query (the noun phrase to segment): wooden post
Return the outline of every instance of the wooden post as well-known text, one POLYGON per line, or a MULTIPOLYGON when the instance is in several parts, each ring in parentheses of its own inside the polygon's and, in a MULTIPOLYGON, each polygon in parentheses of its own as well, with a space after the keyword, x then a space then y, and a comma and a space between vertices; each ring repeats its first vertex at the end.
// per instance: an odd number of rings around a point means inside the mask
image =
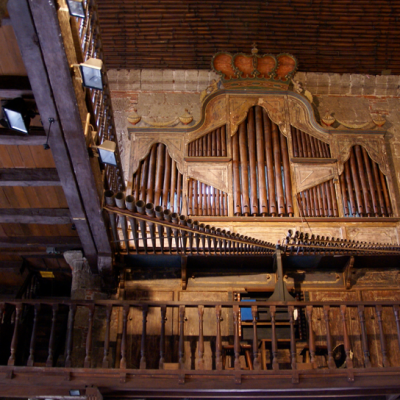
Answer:
POLYGON ((371 366, 370 356, 367 337, 365 320, 364 311, 364 306, 362 305, 358 305, 358 312, 361 330, 362 347, 364 356, 364 364, 366 368, 370 368, 371 366))
POLYGON ((142 309, 142 327, 141 348, 140 369, 146 369, 146 330, 147 320, 148 306, 143 304, 142 309))
POLYGON ((289 319, 290 325, 290 346, 291 360, 291 364, 292 370, 296 370, 297 369, 296 360, 296 342, 294 326, 294 306, 288 306, 289 319))
POLYGON ((92 339, 93 321, 94 309, 94 305, 92 305, 88 306, 88 308, 89 313, 88 320, 88 331, 86 341, 86 354, 84 362, 84 368, 89 368, 91 367, 91 363, 92 343, 92 339))
MULTIPOLYGON (((26 365, 31 367, 34 366, 34 356, 36 339, 37 325, 37 321, 38 315, 40 308, 40 304, 38 303, 34 305, 34 315, 32 331, 30 345, 30 354, 26 365)), ((1 309, 0 317, 0 321, 1 323, 3 309, 1 309)))
POLYGON ((122 310, 123 318, 122 336, 121 341, 121 352, 120 369, 126 369, 127 365, 126 360, 126 347, 127 327, 127 320, 129 312, 129 305, 125 305, 122 310))

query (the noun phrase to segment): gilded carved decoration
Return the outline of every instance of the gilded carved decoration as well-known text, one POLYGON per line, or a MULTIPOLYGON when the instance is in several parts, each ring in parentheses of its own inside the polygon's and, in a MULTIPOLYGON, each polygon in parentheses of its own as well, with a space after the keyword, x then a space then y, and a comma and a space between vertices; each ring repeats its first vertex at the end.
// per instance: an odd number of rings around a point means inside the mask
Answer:
POLYGON ((355 145, 360 145, 364 147, 371 159, 377 163, 383 174, 390 176, 390 174, 385 146, 383 137, 381 135, 377 136, 367 135, 369 136, 351 136, 337 135, 337 141, 338 152, 337 157, 339 174, 343 173, 344 163, 349 159, 351 148, 355 145))
POLYGON ((230 97, 229 102, 229 107, 230 113, 229 117, 231 129, 231 137, 235 134, 237 130, 239 125, 244 121, 247 116, 248 111, 250 107, 256 106, 259 99, 258 97, 237 96, 233 97, 230 97))
POLYGON ((204 120, 200 127, 193 132, 189 132, 185 137, 185 144, 194 140, 213 130, 218 128, 227 123, 227 99, 225 95, 221 95, 223 96, 218 96, 210 100, 207 104, 204 110, 204 120))
POLYGON ((268 96, 258 99, 258 105, 262 106, 267 112, 269 117, 274 123, 278 125, 282 134, 287 137, 288 134, 285 122, 286 122, 286 107, 285 107, 287 100, 287 96, 268 96))
POLYGON ((146 133, 135 133, 133 140, 133 149, 131 170, 133 174, 137 169, 141 160, 142 160, 146 157, 154 143, 162 143, 166 145, 171 157, 176 161, 178 170, 183 174, 183 151, 184 147, 183 142, 183 137, 181 134, 167 135, 169 136, 159 133, 148 134, 146 133))

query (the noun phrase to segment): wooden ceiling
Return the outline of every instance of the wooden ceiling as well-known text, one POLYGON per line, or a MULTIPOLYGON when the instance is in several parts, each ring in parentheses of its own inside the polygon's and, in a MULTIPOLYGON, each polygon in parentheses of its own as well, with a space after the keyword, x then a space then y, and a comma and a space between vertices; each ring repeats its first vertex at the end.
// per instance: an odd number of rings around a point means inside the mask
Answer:
POLYGON ((225 1, 213 0, 200 1, 194 0, 179 1, 173 0, 128 0, 117 2, 110 0, 98 0, 99 13, 106 64, 108 68, 126 69, 137 68, 209 69, 212 55, 219 51, 240 52, 250 52, 252 43, 257 42, 260 52, 276 54, 287 51, 299 59, 299 70, 310 72, 381 74, 383 70, 391 70, 391 74, 400 74, 400 0, 376 0, 301 0, 269 1, 249 0, 245 1, 229 0, 225 1))

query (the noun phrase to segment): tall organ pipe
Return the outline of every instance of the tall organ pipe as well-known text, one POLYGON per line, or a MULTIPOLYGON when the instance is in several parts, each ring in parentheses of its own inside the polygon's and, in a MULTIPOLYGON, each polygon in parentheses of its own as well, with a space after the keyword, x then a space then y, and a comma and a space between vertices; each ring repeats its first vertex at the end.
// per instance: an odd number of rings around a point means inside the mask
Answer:
POLYGON ((249 160, 250 170, 250 179, 251 185, 250 189, 251 207, 251 212, 254 216, 258 214, 257 184, 256 156, 256 150, 255 127, 255 122, 254 109, 250 107, 248 115, 248 122, 247 126, 248 140, 249 160))
POLYGON ((284 177, 285 184, 286 206, 287 211, 289 216, 293 216, 292 190, 290 176, 290 166, 288 152, 287 140, 282 134, 280 135, 281 151, 283 165, 284 177))
POLYGON ((279 141, 279 136, 278 127, 273 122, 272 127, 272 134, 274 154, 274 158, 275 166, 274 164, 275 174, 275 178, 277 190, 278 213, 281 217, 284 214, 285 210, 284 197, 282 181, 281 166, 281 155, 279 141))
POLYGON ((249 202, 250 204, 249 197, 249 188, 248 169, 249 163, 248 165, 247 146, 246 124, 244 121, 239 127, 239 145, 241 166, 242 196, 242 213, 246 216, 248 216, 250 211, 249 202))
POLYGON ((264 142, 263 121, 262 109, 260 106, 256 106, 255 110, 256 112, 256 126, 257 158, 258 180, 258 185, 260 200, 260 211, 264 217, 268 213, 268 209, 267 194, 265 172, 264 142))

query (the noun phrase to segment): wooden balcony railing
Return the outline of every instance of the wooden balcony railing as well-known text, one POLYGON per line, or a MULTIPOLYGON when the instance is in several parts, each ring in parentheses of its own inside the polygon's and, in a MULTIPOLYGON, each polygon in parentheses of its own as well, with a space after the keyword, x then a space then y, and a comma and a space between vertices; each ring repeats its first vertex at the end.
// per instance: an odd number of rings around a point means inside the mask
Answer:
POLYGON ((400 301, 354 302, 212 302, 208 301, 196 302, 118 301, 107 300, 97 301, 12 300, 0 304, 0 328, 2 343, 0 364, 11 366, 78 368, 104 368, 124 370, 136 369, 145 370, 168 369, 173 365, 180 370, 230 370, 227 360, 229 353, 233 370, 263 371, 266 375, 279 370, 293 371, 297 377, 307 370, 324 370, 325 374, 342 372, 351 382, 356 372, 372 369, 374 373, 387 372, 392 368, 400 374, 400 357, 400 301), (243 306, 251 310, 250 322, 241 321, 243 306), (306 327, 307 336, 300 334, 301 324, 306 327), (338 346, 342 346, 341 362, 336 351, 338 346), (243 348, 246 354, 247 366, 243 362, 243 348), (286 360, 282 360, 284 350, 287 354, 286 360), (121 341, 116 345, 117 333, 121 341))
MULTIPOLYGON (((123 190, 125 185, 123 175, 112 107, 111 98, 106 69, 103 63, 103 90, 87 89, 86 103, 88 110, 91 115, 91 123, 94 129, 97 133, 96 144, 100 144, 107 140, 115 142, 117 146, 115 154, 117 162, 117 167, 105 165, 106 183, 106 189, 117 190, 123 190)), ((92 0, 83 0, 83 4, 86 11, 86 17, 82 18, 70 17, 75 18, 81 53, 78 56, 78 60, 85 61, 91 58, 103 59, 103 54, 100 30, 99 26, 96 3, 92 0)))

